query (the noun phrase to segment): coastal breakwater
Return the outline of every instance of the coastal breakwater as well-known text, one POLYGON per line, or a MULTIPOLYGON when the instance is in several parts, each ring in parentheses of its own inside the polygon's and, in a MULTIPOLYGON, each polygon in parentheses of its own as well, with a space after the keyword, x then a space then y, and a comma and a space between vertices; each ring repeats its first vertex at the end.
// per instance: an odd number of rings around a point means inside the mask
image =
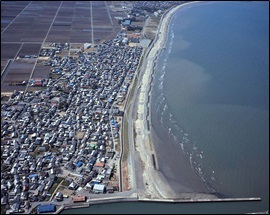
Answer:
POLYGON ((261 201, 261 198, 257 197, 247 198, 237 198, 209 199, 182 199, 178 198, 174 199, 158 199, 140 198, 120 197, 113 197, 111 198, 104 198, 92 199, 88 202, 84 203, 69 204, 61 206, 54 214, 58 214, 62 212, 63 210, 67 209, 71 209, 82 208, 91 207, 91 205, 100 204, 116 203, 125 202, 146 202, 167 203, 190 203, 211 202, 235 202, 256 201, 261 201))

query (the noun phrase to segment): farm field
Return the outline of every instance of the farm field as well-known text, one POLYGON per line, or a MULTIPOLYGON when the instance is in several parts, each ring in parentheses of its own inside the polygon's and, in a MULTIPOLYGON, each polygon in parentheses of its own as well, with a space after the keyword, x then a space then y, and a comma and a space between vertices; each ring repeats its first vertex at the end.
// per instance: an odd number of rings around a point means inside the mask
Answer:
POLYGON ((31 78, 46 78, 50 72, 48 67, 41 65, 39 59, 32 56, 38 56, 44 43, 81 43, 99 43, 105 40, 113 39, 117 34, 121 28, 116 17, 125 17, 126 15, 122 8, 122 3, 118 1, 26 1, 1 1, 1 84, 2 82, 1 92, 11 92, 15 89, 20 91, 25 90, 25 86, 15 86, 11 83, 27 81, 31 78), (20 59, 28 55, 33 55, 28 59, 24 60, 20 59))

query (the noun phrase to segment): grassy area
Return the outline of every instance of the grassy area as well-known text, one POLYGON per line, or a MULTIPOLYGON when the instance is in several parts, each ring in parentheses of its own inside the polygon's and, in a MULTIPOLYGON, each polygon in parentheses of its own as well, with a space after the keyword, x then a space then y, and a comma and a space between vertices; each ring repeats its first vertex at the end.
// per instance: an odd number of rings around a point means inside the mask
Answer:
POLYGON ((64 180, 61 185, 61 186, 66 187, 64 186, 69 186, 70 182, 64 180))
POLYGON ((123 123, 123 127, 124 125, 123 130, 123 161, 126 161, 129 153, 129 145, 128 130, 128 124, 126 118, 124 118, 123 123))
POLYGON ((3 96, 1 96, 1 101, 8 101, 10 97, 5 95, 3 96))
POLYGON ((6 214, 6 205, 2 205, 1 203, 1 214, 6 214))
POLYGON ((156 32, 158 28, 159 22, 160 24, 161 17, 150 17, 148 23, 148 24, 145 28, 145 33, 146 37, 150 39, 154 39, 156 34, 156 32))
POLYGON ((116 152, 120 152, 120 145, 119 141, 114 141, 115 149, 116 152))
POLYGON ((50 73, 49 76, 49 78, 56 79, 58 79, 63 76, 60 74, 50 73))
POLYGON ((47 88, 46 86, 42 87, 33 87, 29 86, 27 89, 27 92, 32 92, 40 90, 43 90, 47 88))
POLYGON ((54 152, 58 153, 59 152, 59 148, 55 147, 50 146, 52 147, 50 147, 50 152, 54 152))
POLYGON ((150 16, 149 25, 153 25, 158 26, 161 19, 161 16, 157 17, 153 17, 155 16, 151 17, 150 16))
POLYGON ((83 139, 83 138, 85 134, 85 132, 77 131, 76 134, 76 139, 78 140, 79 139, 83 139))
POLYGON ((61 182, 61 181, 65 179, 61 177, 58 177, 57 180, 56 180, 51 188, 48 193, 51 194, 54 192, 57 187, 61 182))

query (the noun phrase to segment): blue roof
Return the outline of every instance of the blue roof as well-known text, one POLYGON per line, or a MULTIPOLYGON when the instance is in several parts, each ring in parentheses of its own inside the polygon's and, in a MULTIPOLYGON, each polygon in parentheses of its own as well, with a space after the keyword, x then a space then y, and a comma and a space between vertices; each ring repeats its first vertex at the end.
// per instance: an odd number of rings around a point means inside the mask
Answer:
POLYGON ((39 175, 37 174, 31 174, 30 173, 29 178, 36 177, 39 175))
POLYGON ((123 25, 130 25, 131 24, 131 20, 125 20, 123 23, 123 25))
POLYGON ((55 205, 51 204, 47 204, 43 205, 39 205, 37 209, 38 213, 53 212, 55 212, 55 205))
POLYGON ((50 157, 49 155, 45 157, 45 159, 50 160, 51 159, 51 155, 50 157))
POLYGON ((76 166, 78 167, 82 166, 83 163, 80 161, 78 162, 77 162, 76 166))

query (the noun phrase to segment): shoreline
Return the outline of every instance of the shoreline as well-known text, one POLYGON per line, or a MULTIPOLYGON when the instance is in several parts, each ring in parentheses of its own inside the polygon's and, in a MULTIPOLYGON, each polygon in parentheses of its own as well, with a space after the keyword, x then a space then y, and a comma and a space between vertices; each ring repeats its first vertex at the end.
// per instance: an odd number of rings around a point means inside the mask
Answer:
MULTIPOLYGON (((157 154, 164 150, 157 150, 158 140, 152 125, 150 100, 151 93, 155 72, 156 62, 160 52, 165 46, 167 40, 169 25, 174 14, 177 10, 191 4, 198 3, 198 1, 181 4, 168 10, 161 18, 155 39, 149 48, 150 49, 148 54, 144 60, 146 63, 145 71, 142 75, 141 84, 141 89, 137 96, 138 104, 136 112, 138 116, 135 122, 136 141, 136 149, 139 153, 144 168, 142 175, 145 186, 144 193, 138 193, 138 198, 155 198, 160 199, 177 198, 181 197, 186 198, 203 198, 207 197, 212 199, 217 197, 209 192, 204 184, 200 184, 196 178, 199 176, 191 175, 195 172, 188 174, 193 177, 192 179, 193 184, 190 189, 183 183, 186 179, 182 176, 178 175, 177 179, 181 178, 180 183, 183 184, 175 183, 173 187, 168 180, 168 176, 164 175, 164 172, 159 170, 159 163, 165 163, 158 159, 157 158, 157 154), (176 187, 179 191, 175 191, 176 187), (194 185, 195 189, 192 189, 194 185)), ((184 170, 188 170, 187 166, 185 166, 184 170)), ((183 160, 183 154, 181 160, 183 160)))

